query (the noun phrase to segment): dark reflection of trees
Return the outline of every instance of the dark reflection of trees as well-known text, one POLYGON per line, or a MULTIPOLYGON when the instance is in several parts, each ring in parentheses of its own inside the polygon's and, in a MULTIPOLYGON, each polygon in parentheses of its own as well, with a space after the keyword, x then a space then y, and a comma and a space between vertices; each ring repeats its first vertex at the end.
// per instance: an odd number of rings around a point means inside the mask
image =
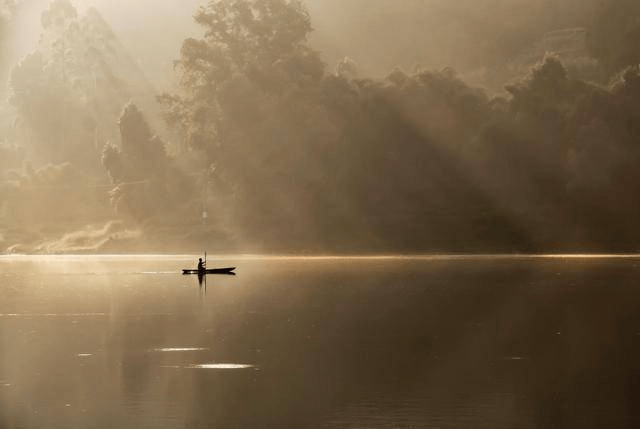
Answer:
MULTIPOLYGON (((0 357, 0 428, 10 428, 9 416, 10 410, 8 401, 5 397, 5 393, 2 387, 2 380, 4 380, 5 375, 7 372, 4 356, 0 357)), ((4 324, 2 320, 0 320, 0 344, 9 344, 6 340, 4 335, 5 329, 4 324)))
POLYGON ((370 276, 337 271, 301 278, 298 284, 266 284, 230 311, 222 296, 211 324, 217 326, 206 340, 213 344, 221 361, 230 356, 260 365, 260 370, 230 373, 200 371, 195 377, 190 428, 210 427, 213 423, 226 427, 325 427, 330 415, 379 391, 399 404, 410 397, 423 404, 425 420, 433 413, 449 413, 446 427, 468 427, 469 421, 456 420, 455 407, 461 403, 472 408, 471 419, 481 427, 575 427, 630 427, 639 415, 632 409, 638 394, 634 382, 640 363, 640 353, 636 331, 640 330, 638 293, 634 289, 636 271, 629 265, 597 263, 593 266, 558 262, 520 262, 508 265, 458 262, 439 266, 412 266, 410 270, 392 269, 393 275, 380 270, 370 276), (508 392, 513 404, 511 411, 472 407, 495 393, 508 392))
POLYGON ((151 389, 153 364, 150 350, 164 343, 164 339, 170 330, 168 325, 171 321, 167 317, 161 315, 157 316, 143 316, 122 318, 119 326, 112 333, 116 342, 113 345, 116 352, 113 356, 120 366, 120 378, 122 382, 121 387, 126 398, 129 403, 137 403, 146 396, 151 389))
POLYGON ((637 289, 637 270, 627 265, 589 271, 589 277, 584 273, 574 277, 576 286, 560 293, 561 301, 550 304, 531 316, 531 326, 552 318, 559 320, 559 334, 556 342, 546 345, 537 340, 529 344, 535 360, 529 374, 538 427, 569 427, 584 428, 607 427, 633 427, 640 418, 635 406, 640 395, 636 381, 639 370, 640 344, 637 334, 640 327, 640 295, 637 289))

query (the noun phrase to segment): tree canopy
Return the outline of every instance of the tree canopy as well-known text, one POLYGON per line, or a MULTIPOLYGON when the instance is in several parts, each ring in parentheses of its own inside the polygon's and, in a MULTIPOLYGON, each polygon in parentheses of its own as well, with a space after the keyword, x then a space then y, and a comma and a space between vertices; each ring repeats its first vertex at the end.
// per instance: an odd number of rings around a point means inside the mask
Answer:
MULTIPOLYGON (((640 158, 640 73, 636 65, 622 69, 608 86, 587 82, 560 56, 548 54, 497 97, 471 85, 452 68, 406 71, 397 66, 382 78, 364 77, 355 61, 347 58, 328 68, 309 44, 310 18, 302 3, 294 0, 212 0, 194 15, 203 30, 202 37, 185 40, 176 65, 181 86, 175 93, 160 96, 178 142, 159 136, 145 106, 127 100, 143 80, 129 79, 136 71, 107 27, 96 14, 78 18, 66 0, 57 0, 43 17, 43 35, 39 47, 13 69, 10 98, 18 114, 14 142, 0 144, 2 176, 0 218, 17 224, 21 215, 34 222, 47 214, 40 204, 21 201, 21 195, 47 203, 68 191, 79 209, 66 211, 61 220, 78 219, 90 211, 83 205, 92 185, 81 189, 76 182, 87 170, 109 175, 112 184, 93 186, 108 190, 114 212, 109 213, 166 241, 165 230, 191 230, 190 243, 212 240, 258 251, 391 251, 406 252, 467 251, 634 250, 640 235, 640 177, 636 169, 640 158), (102 168, 93 168, 102 153, 102 168)), ((100 208, 104 209, 107 193, 101 191, 100 208)), ((570 39, 585 32, 571 29, 570 39)), ((610 4, 627 4, 622 0, 611 0, 610 4)))
POLYGON ((183 44, 177 66, 181 79, 182 95, 165 95, 160 98, 169 108, 168 118, 181 126, 188 142, 192 147, 209 150, 214 147, 225 144, 226 124, 259 115, 259 109, 266 99, 280 96, 323 76, 324 68, 317 53, 308 47, 307 38, 311 30, 310 18, 302 3, 297 0, 234 0, 230 1, 212 0, 195 14, 195 19, 204 29, 204 37, 200 39, 187 39, 183 44))

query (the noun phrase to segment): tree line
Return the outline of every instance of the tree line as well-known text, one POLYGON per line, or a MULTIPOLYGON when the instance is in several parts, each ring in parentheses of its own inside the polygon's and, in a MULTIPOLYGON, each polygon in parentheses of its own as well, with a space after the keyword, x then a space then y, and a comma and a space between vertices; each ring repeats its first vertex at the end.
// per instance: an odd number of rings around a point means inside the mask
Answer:
MULTIPOLYGON (((357 64, 347 59, 331 70, 310 45, 311 17, 301 2, 292 0, 212 0, 196 12, 195 19, 203 27, 203 37, 185 40, 176 64, 181 90, 159 96, 168 129, 160 139, 138 104, 121 101, 132 93, 108 54, 113 41, 73 16, 73 12, 59 0, 51 8, 56 14, 47 22, 53 40, 50 51, 29 56, 11 73, 10 90, 20 119, 33 151, 50 162, 111 179, 110 205, 123 220, 153 230, 163 226, 196 225, 205 209, 210 217, 198 233, 237 247, 263 250, 344 251, 496 251, 637 250, 640 180, 639 174, 640 50, 633 36, 639 29, 637 3, 626 0, 610 0, 587 26, 587 47, 600 68, 598 82, 586 81, 551 53, 499 96, 469 85, 452 69, 405 71, 397 67, 383 78, 359 77, 357 64), (79 45, 74 36, 89 31, 94 39, 79 45)), ((17 181, 4 207, 5 215, 18 207, 21 181, 17 181)), ((83 205, 104 210, 104 202, 83 200, 69 206, 70 214, 83 205)), ((6 144, 3 150, 23 162, 18 150, 6 144)), ((62 167, 51 175, 73 181, 62 167)), ((22 171, 22 178, 45 173, 22 171)))

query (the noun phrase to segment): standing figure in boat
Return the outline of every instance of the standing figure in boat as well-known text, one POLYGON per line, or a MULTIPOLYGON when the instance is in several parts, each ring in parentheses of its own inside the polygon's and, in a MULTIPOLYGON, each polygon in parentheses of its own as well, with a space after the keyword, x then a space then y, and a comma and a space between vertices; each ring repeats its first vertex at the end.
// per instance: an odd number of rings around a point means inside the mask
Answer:
POLYGON ((198 264, 197 266, 198 272, 203 272, 205 269, 205 264, 202 259, 203 258, 199 258, 198 264))

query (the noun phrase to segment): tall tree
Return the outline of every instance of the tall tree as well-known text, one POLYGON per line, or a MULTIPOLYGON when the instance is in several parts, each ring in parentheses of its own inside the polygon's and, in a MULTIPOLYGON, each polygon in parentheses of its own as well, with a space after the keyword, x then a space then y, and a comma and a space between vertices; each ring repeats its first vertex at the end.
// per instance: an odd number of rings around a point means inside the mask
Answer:
POLYGON ((166 154, 165 145, 152 131, 141 110, 134 103, 129 103, 124 109, 119 121, 121 145, 108 144, 104 147, 102 161, 115 187, 111 192, 112 203, 119 214, 129 216, 135 220, 140 221, 159 216, 165 217, 174 215, 176 210, 191 197, 191 181, 174 164, 173 159, 166 154))
POLYGON ((205 33, 202 39, 188 39, 184 42, 177 65, 181 77, 182 95, 165 95, 160 98, 169 109, 169 118, 182 127, 187 141, 191 147, 205 150, 214 158, 215 148, 223 144, 229 127, 260 116, 260 105, 269 98, 292 90, 310 80, 319 80, 323 75, 325 69, 316 52, 309 48, 306 42, 311 29, 310 17, 300 0, 212 0, 205 6, 200 8, 195 15, 196 22, 204 27, 205 33))

